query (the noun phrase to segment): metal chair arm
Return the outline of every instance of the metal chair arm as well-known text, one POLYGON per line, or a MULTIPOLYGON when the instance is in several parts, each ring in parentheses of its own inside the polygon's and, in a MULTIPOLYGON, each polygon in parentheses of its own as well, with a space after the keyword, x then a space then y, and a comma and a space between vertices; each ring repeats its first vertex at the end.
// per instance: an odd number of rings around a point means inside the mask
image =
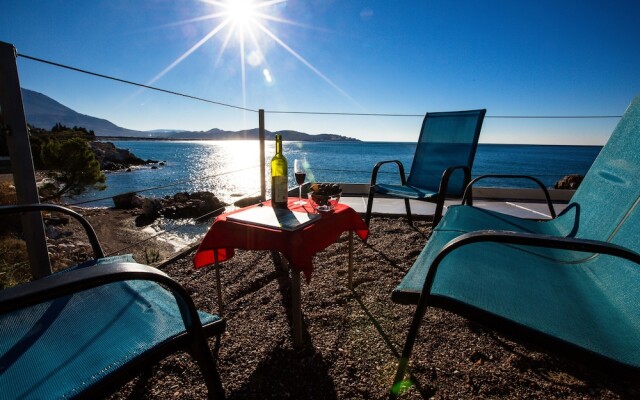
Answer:
POLYGON ((497 174, 489 174, 487 175, 483 175, 475 178, 466 186, 463 197, 462 202, 463 205, 467 204, 471 206, 473 205, 472 192, 472 186, 477 182, 483 179, 487 178, 510 179, 524 179, 531 180, 539 186, 543 192, 552 218, 556 218, 557 215, 553 207, 550 196, 548 190, 540 180, 534 177, 526 175, 519 175, 497 174))
POLYGON ((49 211, 62 213, 70 216, 76 219, 83 227, 89 239, 90 244, 94 253, 94 258, 101 258, 105 257, 104 252, 101 246, 94 230, 90 223, 80 214, 68 208, 62 206, 51 204, 46 204, 32 204, 14 205, 0 206, 0 215, 6 214, 27 212, 32 211, 49 211))
POLYGON ((115 282, 131 280, 139 280, 152 281, 160 284, 169 289, 176 299, 185 327, 190 333, 201 334, 193 330, 201 330, 200 320, 195 305, 185 289, 163 272, 149 266, 133 263, 115 263, 113 264, 102 264, 96 267, 87 267, 55 274, 40 279, 3 290, 0 294, 0 313, 6 313, 107 284, 115 282))
POLYGON ((463 234, 449 241, 438 253, 431 264, 428 274, 426 278, 422 293, 430 292, 437 268, 445 257, 455 250, 466 245, 483 242, 491 242, 526 246, 541 247, 609 255, 616 257, 625 259, 640 265, 640 254, 621 246, 604 241, 536 234, 507 231, 482 230, 463 234))
POLYGON ((372 188, 376 184, 378 171, 382 165, 389 163, 396 163, 398 167, 402 185, 406 185, 406 181, 404 169, 402 162, 399 160, 387 160, 383 161, 377 162, 372 171, 372 175, 370 185, 372 188))
POLYGON ((465 184, 471 180, 471 170, 468 166, 464 165, 455 166, 449 167, 444 171, 440 182, 439 189, 439 194, 444 198, 447 194, 449 182, 451 176, 455 170, 462 169, 464 173, 464 180, 465 184))

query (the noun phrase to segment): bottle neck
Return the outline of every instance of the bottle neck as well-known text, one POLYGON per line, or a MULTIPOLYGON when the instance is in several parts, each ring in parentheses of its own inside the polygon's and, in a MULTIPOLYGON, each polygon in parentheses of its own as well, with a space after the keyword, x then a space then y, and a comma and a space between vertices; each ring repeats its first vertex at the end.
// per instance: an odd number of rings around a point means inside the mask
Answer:
POLYGON ((278 155, 282 155, 282 139, 280 135, 276 136, 275 150, 275 154, 278 155))

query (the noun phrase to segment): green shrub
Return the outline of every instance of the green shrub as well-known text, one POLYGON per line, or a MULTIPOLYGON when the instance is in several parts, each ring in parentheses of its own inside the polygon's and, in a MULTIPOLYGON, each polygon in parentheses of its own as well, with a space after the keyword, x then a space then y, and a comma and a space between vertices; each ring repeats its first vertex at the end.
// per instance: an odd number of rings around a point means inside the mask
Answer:
POLYGON ((21 283, 28 282, 31 278, 31 272, 27 255, 26 245, 24 241, 8 236, 0 237, 0 289, 11 287, 21 283))
POLYGON ((71 195, 77 195, 83 192, 86 186, 92 186, 103 191, 106 179, 94 154, 86 140, 77 137, 72 139, 54 140, 49 140, 42 144, 40 150, 40 157, 45 167, 50 170, 49 176, 54 181, 44 187, 42 193, 45 200, 56 199, 66 194, 71 195))

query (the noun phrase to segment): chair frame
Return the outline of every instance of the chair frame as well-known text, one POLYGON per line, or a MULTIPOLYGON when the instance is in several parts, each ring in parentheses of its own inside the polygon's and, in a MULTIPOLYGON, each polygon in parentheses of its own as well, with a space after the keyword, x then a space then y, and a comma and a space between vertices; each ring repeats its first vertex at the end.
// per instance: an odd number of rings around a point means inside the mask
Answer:
MULTIPOLYGON (((77 398, 88 398, 103 397, 114 392, 121 386, 140 373, 141 369, 154 364, 176 351, 187 350, 192 356, 199 367, 207 386, 209 398, 224 399, 224 393, 219 375, 211 352, 206 337, 212 335, 220 335, 225 331, 226 321, 221 319, 203 326, 200 322, 196 307, 188 293, 182 286, 163 272, 151 267, 134 263, 113 263, 67 271, 0 291, 0 313, 6 313, 107 284, 121 281, 140 280, 156 282, 169 290, 176 300, 185 328, 184 332, 123 365, 116 374, 109 374, 79 394, 77 398)), ((94 230, 86 219, 76 212, 65 207, 48 204, 30 204, 13 206, 0 206, 0 215, 10 213, 40 211, 44 210, 58 212, 71 216, 80 222, 85 229, 96 257, 104 257, 104 253, 100 245, 94 230)))
MULTIPOLYGON (((463 165, 451 166, 445 169, 442 174, 437 192, 434 197, 426 199, 417 199, 415 200, 435 203, 436 207, 432 225, 435 227, 441 219, 444 209, 444 202, 447 197, 450 177, 457 170, 462 170, 464 174, 463 188, 471 181, 471 169, 477 148, 478 141, 486 111, 486 109, 481 110, 472 110, 480 113, 479 120, 474 133, 474 144, 471 150, 468 165, 463 165)), ((407 181, 403 164, 400 160, 386 160, 376 163, 372 171, 365 220, 366 223, 369 227, 372 212, 373 202, 376 191, 377 176, 380 168, 385 164, 392 163, 397 164, 401 183, 402 186, 407 186, 407 181)), ((439 116, 446 114, 454 115, 460 113, 465 113, 470 111, 427 113, 424 118, 418 143, 419 144, 424 133, 424 128, 426 123, 430 117, 439 116)), ((404 198, 406 212, 408 223, 412 225, 413 221, 409 198, 404 198)))
POLYGON ((534 177, 526 175, 493 174, 485 174, 487 175, 482 175, 475 178, 467 184, 462 199, 462 205, 467 205, 472 206, 473 204, 472 189, 474 184, 481 180, 488 178, 511 179, 524 179, 532 181, 541 189, 545 197, 545 200, 550 212, 551 218, 553 219, 557 217, 555 210, 552 203, 550 195, 548 190, 540 180, 534 177))
POLYGON ((400 393, 400 387, 408 366, 409 361, 422 320, 429 306, 434 306, 452 311, 466 317, 474 317, 481 316, 481 320, 485 323, 499 329, 508 330, 510 334, 515 333, 532 340, 542 341, 546 344, 551 344, 555 350, 580 358, 595 365, 604 366, 611 368, 625 375, 640 376, 640 371, 630 371, 616 362, 566 342, 548 336, 543 333, 520 325, 508 319, 493 315, 469 305, 431 295, 431 290, 434 279, 439 266, 444 259, 456 249, 475 243, 488 242, 516 245, 551 248, 609 255, 635 262, 640 268, 640 254, 617 245, 601 241, 534 234, 486 230, 482 230, 463 234, 447 243, 438 253, 429 268, 407 336, 392 387, 389 395, 389 399, 395 399, 400 393))

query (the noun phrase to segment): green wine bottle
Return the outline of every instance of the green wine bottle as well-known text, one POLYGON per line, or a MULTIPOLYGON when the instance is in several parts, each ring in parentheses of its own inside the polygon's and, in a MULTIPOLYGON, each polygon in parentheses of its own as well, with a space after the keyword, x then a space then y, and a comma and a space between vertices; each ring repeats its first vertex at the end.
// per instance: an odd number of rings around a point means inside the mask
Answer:
POLYGON ((271 161, 271 174, 272 178, 271 187, 271 196, 272 206, 278 208, 287 208, 288 194, 288 166, 286 158, 283 154, 282 139, 281 135, 277 134, 275 137, 275 154, 271 161))

